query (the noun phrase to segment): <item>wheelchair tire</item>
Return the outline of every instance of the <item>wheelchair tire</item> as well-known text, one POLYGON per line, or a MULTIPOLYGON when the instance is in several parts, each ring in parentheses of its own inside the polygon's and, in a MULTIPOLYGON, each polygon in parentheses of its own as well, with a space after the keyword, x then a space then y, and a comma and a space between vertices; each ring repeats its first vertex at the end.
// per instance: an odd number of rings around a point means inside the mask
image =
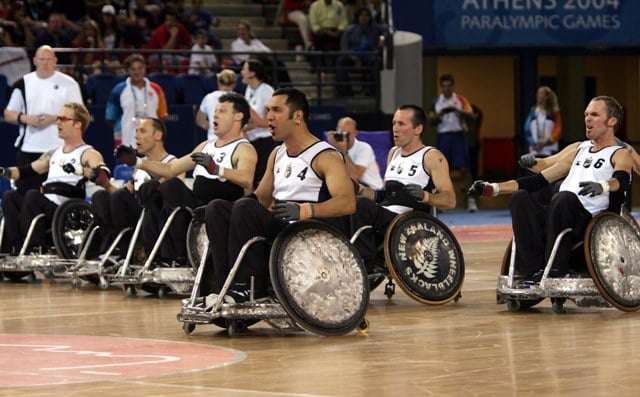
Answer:
MULTIPOLYGON (((74 259, 78 257, 82 249, 82 246, 91 228, 93 220, 90 204, 83 200, 75 199, 70 199, 61 204, 56 210, 52 222, 52 236, 55 247, 59 256, 64 259, 74 259)), ((97 256, 98 244, 92 244, 93 246, 87 256, 87 259, 97 256)))
POLYGON ((596 286, 606 301, 620 310, 629 312, 640 309, 640 237, 631 223, 623 217, 610 212, 604 212, 593 218, 586 229, 584 247, 588 270, 596 286))
POLYGON ((302 221, 288 225, 276 238, 271 249, 269 267, 270 275, 275 294, 282 306, 292 319, 304 329, 323 336, 342 335, 355 329, 362 323, 367 309, 369 297, 369 286, 366 269, 356 249, 349 243, 348 239, 329 225, 315 221, 302 221))
POLYGON ((186 236, 187 252, 188 258, 193 268, 197 271, 202 257, 204 244, 208 244, 208 239, 204 222, 204 207, 200 207, 195 210, 192 219, 188 227, 186 236), (202 211, 201 217, 198 212, 202 211))
POLYGON ((423 212, 412 210, 396 216, 386 230, 384 246, 386 261, 393 277, 405 293, 418 302, 429 304, 444 304, 456 298, 460 293, 464 279, 465 268, 463 254, 453 233, 439 220, 423 212))
MULTIPOLYGON (((536 298, 534 299, 517 299, 519 300, 509 299, 507 302, 507 306, 510 311, 526 310, 536 305, 544 300, 544 298, 536 298)), ((503 256, 500 273, 500 275, 507 276, 509 273, 509 269, 511 257, 513 238, 510 240, 508 245, 503 256)))

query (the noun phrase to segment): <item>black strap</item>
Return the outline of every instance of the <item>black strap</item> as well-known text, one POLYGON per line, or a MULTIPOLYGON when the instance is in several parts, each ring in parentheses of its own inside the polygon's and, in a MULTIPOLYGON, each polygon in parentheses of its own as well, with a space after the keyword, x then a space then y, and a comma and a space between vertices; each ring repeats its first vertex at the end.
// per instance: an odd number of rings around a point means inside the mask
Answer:
POLYGON ((67 183, 61 182, 52 182, 42 186, 44 194, 55 194, 63 196, 70 198, 75 198, 84 199, 86 195, 84 187, 77 186, 71 185, 67 183))

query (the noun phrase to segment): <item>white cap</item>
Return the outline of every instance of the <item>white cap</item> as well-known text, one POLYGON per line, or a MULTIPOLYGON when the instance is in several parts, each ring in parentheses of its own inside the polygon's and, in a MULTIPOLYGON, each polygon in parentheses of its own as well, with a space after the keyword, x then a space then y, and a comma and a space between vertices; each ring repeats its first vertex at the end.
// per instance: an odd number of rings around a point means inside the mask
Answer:
POLYGON ((102 7, 101 13, 106 14, 114 15, 116 14, 115 9, 112 5, 107 4, 102 7))

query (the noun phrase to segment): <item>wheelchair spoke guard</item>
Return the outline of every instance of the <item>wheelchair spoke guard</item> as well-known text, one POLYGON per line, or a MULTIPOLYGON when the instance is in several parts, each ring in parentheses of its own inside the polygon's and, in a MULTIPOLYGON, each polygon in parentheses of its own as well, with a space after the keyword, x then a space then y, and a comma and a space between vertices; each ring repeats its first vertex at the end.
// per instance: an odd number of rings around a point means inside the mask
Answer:
POLYGON ((270 275, 276 296, 285 310, 293 320, 303 328, 320 335, 328 336, 345 334, 356 328, 362 322, 368 305, 369 293, 367 274, 361 258, 355 249, 344 236, 328 225, 315 221, 304 221, 291 224, 279 233, 272 246, 269 265, 270 275))
POLYGON ((188 258, 193 268, 197 271, 204 249, 205 244, 208 244, 208 238, 204 221, 204 213, 205 207, 199 207, 194 210, 194 214, 187 231, 186 240, 188 258))
POLYGON ((640 237, 629 221, 613 213, 606 212, 598 215, 591 221, 587 229, 584 247, 588 270, 603 298, 613 306, 623 311, 634 311, 640 309, 640 237))
POLYGON ((393 277, 405 293, 415 300, 422 303, 435 304, 444 304, 455 298, 461 290, 465 271, 463 255, 458 243, 451 231, 440 221, 422 212, 416 211, 410 211, 397 216, 386 230, 384 248, 388 266, 393 277))
POLYGON ((78 257, 81 251, 84 242, 87 236, 93 220, 90 204, 83 200, 75 199, 70 199, 61 204, 56 210, 52 222, 52 236, 55 247, 59 256, 64 259, 74 259, 78 257))

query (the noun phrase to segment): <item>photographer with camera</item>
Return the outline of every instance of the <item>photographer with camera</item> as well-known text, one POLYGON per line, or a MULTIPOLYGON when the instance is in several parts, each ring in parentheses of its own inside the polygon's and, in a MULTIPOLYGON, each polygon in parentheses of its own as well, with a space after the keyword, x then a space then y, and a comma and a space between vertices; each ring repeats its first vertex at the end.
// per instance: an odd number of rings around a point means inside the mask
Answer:
POLYGON ((351 178, 366 186, 375 190, 379 190, 383 188, 383 183, 377 162, 372 147, 367 143, 356 139, 357 133, 357 126, 355 120, 349 117, 342 117, 337 124, 336 131, 330 131, 327 136, 328 142, 343 154, 348 172, 351 178))

